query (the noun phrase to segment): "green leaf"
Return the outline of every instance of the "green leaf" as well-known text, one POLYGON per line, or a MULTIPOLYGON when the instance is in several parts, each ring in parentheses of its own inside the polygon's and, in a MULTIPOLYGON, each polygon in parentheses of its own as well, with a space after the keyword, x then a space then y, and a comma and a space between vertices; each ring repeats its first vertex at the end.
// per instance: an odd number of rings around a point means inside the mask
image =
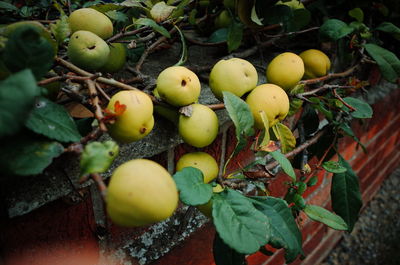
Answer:
POLYGON ((336 41, 346 36, 354 31, 354 29, 342 21, 337 19, 329 19, 324 22, 324 23, 320 28, 320 32, 321 36, 325 37, 332 40, 336 41))
POLYGON ((287 23, 286 27, 288 31, 292 32, 300 30, 306 26, 311 22, 311 12, 304 8, 298 8, 300 9, 296 9, 292 10, 293 14, 293 16, 287 23))
POLYGON ((271 232, 270 224, 267 217, 253 206, 251 200, 238 192, 230 189, 225 189, 224 191, 218 194, 214 194, 213 199, 213 208, 212 212, 214 224, 219 235, 225 243, 239 253, 246 254, 250 254, 255 252, 269 241, 271 232))
POLYGON ((191 167, 187 167, 175 173, 173 177, 176 183, 178 189, 180 193, 180 198, 183 203, 194 206, 204 204, 208 202, 211 198, 212 194, 212 186, 203 182, 203 174, 199 169, 191 167))
POLYGON ((25 124, 28 128, 37 133, 62 142, 77 142, 80 140, 81 136, 78 131, 75 123, 71 117, 68 113, 62 106, 51 101, 43 97, 36 98, 36 103, 34 108, 31 112, 25 124))
POLYGON ((296 181, 296 176, 293 168, 292 165, 288 159, 278 150, 276 151, 268 153, 281 165, 281 166, 284 172, 291 177, 293 181, 296 181))
POLYGON ((51 43, 45 38, 40 35, 40 30, 35 26, 27 24, 29 25, 24 25, 17 28, 10 34, 9 39, 4 49, 3 58, 3 62, 10 71, 17 72, 27 68, 30 68, 37 80, 46 74, 51 69, 55 55, 51 43))
POLYGON ((400 61, 395 54, 390 51, 379 46, 371 43, 363 45, 368 53, 376 62, 381 72, 383 77, 390 82, 396 83, 394 82, 399 78, 400 74, 400 61))
POLYGON ((280 142, 281 144, 281 149, 284 154, 289 152, 293 150, 296 146, 296 140, 292 132, 288 127, 281 123, 276 123, 272 128, 275 135, 280 142))
POLYGON ((318 177, 316 176, 312 176, 314 177, 311 177, 307 183, 307 186, 310 187, 311 187, 317 184, 318 180, 318 177))
MULTIPOLYGON (((290 107, 289 109, 288 116, 290 116, 294 114, 300 109, 303 104, 303 100, 302 100, 298 98, 292 97, 290 101, 290 107)), ((298 85, 297 85, 290 91, 290 95, 296 95, 304 92, 304 87, 306 87, 302 84, 298 85)))
POLYGON ((359 22, 363 22, 364 18, 364 14, 362 10, 362 9, 357 7, 353 9, 348 12, 349 16, 354 18, 359 22))
POLYGON ((339 155, 339 163, 348 170, 344 173, 336 174, 335 173, 332 179, 331 193, 332 203, 332 207, 335 212, 344 219, 348 227, 348 232, 352 232, 355 222, 357 221, 359 212, 362 206, 362 201, 358 177, 352 169, 350 165, 345 161, 343 157, 339 155))
POLYGON ((285 248, 285 257, 286 263, 293 262, 299 254, 303 254, 302 247, 302 236, 290 209, 285 201, 279 198, 271 197, 252 197, 254 206, 269 218, 271 226, 271 238, 269 243, 274 246, 285 248))
POLYGON ((275 5, 271 7, 269 2, 267 1, 256 1, 256 10, 259 17, 263 22, 265 25, 268 24, 283 24, 286 30, 288 24, 293 17, 293 12, 291 8, 285 5, 275 5))
POLYGON ((236 131, 237 145, 234 152, 236 154, 247 145, 247 141, 246 137, 252 136, 254 133, 253 125, 254 127, 254 119, 251 111, 247 103, 232 93, 224 90, 223 94, 223 98, 225 105, 227 111, 235 126, 236 131))
POLYGON ((70 30, 68 20, 68 16, 64 15, 61 15, 59 19, 54 23, 50 25, 50 29, 56 40, 59 46, 62 45, 70 34, 70 30))
POLYGON ((128 16, 123 12, 115 10, 113 10, 105 12, 105 16, 106 15, 113 20, 117 22, 124 22, 128 21, 128 16))
POLYGON ((363 144, 358 137, 356 137, 352 129, 348 123, 341 123, 339 126, 340 129, 348 136, 349 136, 359 144, 362 148, 365 154, 366 153, 367 153, 366 147, 363 144))
POLYGON ((162 26, 158 25, 154 20, 147 18, 140 18, 135 21, 135 24, 139 25, 148 26, 152 28, 154 30, 166 37, 169 38, 171 37, 169 32, 162 26))
POLYGON ((329 211, 324 208, 314 205, 307 205, 304 209, 305 214, 311 219, 325 224, 326 225, 336 230, 346 230, 349 228, 348 227, 344 220, 339 216, 329 211))
POLYGON ((359 99, 351 97, 347 97, 343 99, 345 102, 356 109, 355 111, 351 112, 351 115, 355 118, 371 118, 373 114, 373 110, 369 104, 359 99))
POLYGON ((170 17, 173 18, 177 18, 181 16, 183 16, 185 7, 187 7, 190 3, 190 2, 194 0, 182 0, 178 5, 171 15, 170 17))
POLYGON ((333 161, 327 161, 323 163, 322 166, 326 171, 333 173, 343 173, 347 171, 347 169, 339 164, 339 162, 333 161))
POLYGON ((384 22, 380 24, 376 29, 377 30, 387 33, 391 34, 392 35, 398 40, 400 40, 400 28, 393 24, 389 22, 384 22))
POLYGON ((270 140, 269 125, 269 121, 266 115, 265 111, 261 110, 259 113, 260 116, 263 123, 264 129, 264 136, 262 142, 261 141, 260 146, 265 146, 269 144, 271 139, 270 140))
POLYGON ((218 234, 219 233, 215 233, 215 235, 213 243, 213 251, 214 261, 216 265, 246 265, 245 256, 244 254, 241 254, 237 252, 226 244, 225 244, 218 234))
POLYGON ((258 16, 256 12, 256 8, 257 7, 253 6, 251 12, 251 20, 258 25, 262 26, 264 24, 261 21, 261 20, 258 16))
POLYGON ((105 4, 104 3, 100 3, 100 4, 91 5, 90 8, 94 9, 102 13, 106 13, 110 11, 114 11, 119 10, 124 8, 124 6, 113 3, 109 3, 105 4))
POLYGON ((215 43, 226 42, 228 37, 228 28, 220 28, 212 33, 209 37, 207 41, 207 42, 211 43, 215 43))
POLYGON ((4 136, 16 133, 22 126, 25 120, 29 116, 29 111, 33 108, 36 96, 40 95, 40 89, 36 84, 36 80, 32 74, 31 70, 27 69, 12 75, 6 79, 0 82, 0 138, 4 136))
POLYGON ((80 163, 81 172, 80 175, 83 176, 94 173, 103 173, 107 171, 118 154, 119 152, 119 147, 114 141, 110 141, 100 142, 95 141, 90 143, 86 145, 82 153, 80 163))
POLYGON ((18 11, 19 9, 15 6, 9 3, 4 1, 0 1, 0 9, 4 9, 10 11, 18 11))
POLYGON ((237 22, 234 20, 233 20, 228 29, 227 39, 228 51, 229 52, 231 52, 237 49, 241 44, 243 36, 243 31, 244 27, 242 23, 237 22))
POLYGON ((178 26, 174 25, 174 26, 177 30, 180 36, 181 44, 182 42, 182 50, 180 59, 175 65, 179 66, 184 64, 187 60, 188 51, 186 43, 185 38, 182 32, 179 28, 178 26))
POLYGON ((19 137, 15 137, 3 141, 0 145, 0 166, 6 170, 9 174, 26 176, 27 175, 35 175, 43 172, 46 167, 50 165, 53 159, 63 153, 64 148, 61 144, 57 142, 30 138, 20 134, 19 137))

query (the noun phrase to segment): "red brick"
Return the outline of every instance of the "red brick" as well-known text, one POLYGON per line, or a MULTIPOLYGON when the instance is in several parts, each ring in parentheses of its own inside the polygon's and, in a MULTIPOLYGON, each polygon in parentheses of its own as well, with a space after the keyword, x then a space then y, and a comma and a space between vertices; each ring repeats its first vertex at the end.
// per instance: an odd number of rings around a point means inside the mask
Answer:
POLYGON ((204 226, 198 230, 188 239, 182 244, 176 247, 170 252, 160 259, 151 264, 154 265, 175 265, 179 264, 192 265, 213 265, 214 263, 212 251, 213 243, 215 232, 213 225, 209 223, 204 226))
POLYGON ((330 252, 332 249, 337 243, 341 238, 343 232, 336 231, 329 228, 327 233, 320 243, 306 258, 301 264, 304 265, 313 265, 320 264, 330 252))

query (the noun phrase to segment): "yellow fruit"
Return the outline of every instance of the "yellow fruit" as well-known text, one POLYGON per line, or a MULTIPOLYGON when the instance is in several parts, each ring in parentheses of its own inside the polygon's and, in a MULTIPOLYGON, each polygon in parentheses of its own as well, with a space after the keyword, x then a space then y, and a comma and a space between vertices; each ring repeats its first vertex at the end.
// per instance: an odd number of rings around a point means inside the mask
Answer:
POLYGON ((173 66, 165 69, 160 73, 157 79, 156 85, 156 89, 160 97, 167 102, 172 105, 177 106, 183 106, 191 104, 197 101, 200 94, 201 87, 200 82, 196 74, 188 69, 182 66, 173 66))
POLYGON ((284 53, 280 54, 273 59, 268 66, 266 71, 267 79, 269 83, 275 84, 281 87, 285 90, 288 91, 295 87, 302 78, 304 74, 304 64, 301 58, 297 55, 293 53, 289 52, 284 53))
POLYGON ((118 71, 122 69, 126 62, 126 56, 127 54, 125 46, 121 43, 110 43, 112 44, 108 47, 110 48, 110 52, 106 63, 100 69, 100 71, 104 72, 113 73, 118 71))
POLYGON ((286 2, 280 1, 279 1, 275 4, 278 5, 285 5, 293 9, 298 9, 305 8, 303 3, 298 0, 294 0, 286 2))
POLYGON ((222 100, 223 96, 222 91, 228 91, 238 96, 239 97, 255 88, 257 85, 258 79, 258 75, 256 70, 254 66, 249 62, 243 59, 237 58, 233 58, 226 60, 221 60, 214 65, 211 71, 209 79, 209 85, 211 89, 214 94, 218 99, 222 100))
POLYGON ((246 98, 246 102, 249 106, 252 112, 255 122, 255 127, 259 129, 265 128, 264 127, 260 114, 260 111, 264 111, 268 119, 270 128, 271 127, 285 118, 288 113, 289 109, 289 99, 285 91, 280 87, 276 85, 272 84, 264 84, 256 87, 246 98))
MULTIPOLYGON (((206 216, 210 218, 212 217, 212 199, 209 200, 211 201, 209 201, 205 204, 197 206, 197 207, 200 211, 201 212, 206 216)), ((219 193, 223 191, 224 190, 220 184, 218 184, 214 187, 213 188, 213 193, 219 193)))
POLYGON ((304 51, 299 55, 302 59, 304 63, 305 71, 304 78, 306 79, 310 79, 319 77, 327 75, 327 74, 330 69, 331 63, 329 58, 326 54, 319 50, 315 49, 311 49, 304 51))
POLYGON ((112 138, 118 141, 127 143, 140 140, 150 133, 154 125, 153 110, 153 103, 148 95, 141 91, 120 91, 111 98, 107 107, 108 112, 113 113, 118 113, 118 104, 116 104, 117 100, 121 106, 125 104, 126 108, 121 115, 117 115, 114 123, 108 124, 108 132, 112 138))
POLYGON ((110 50, 106 42, 95 34, 91 32, 82 30, 74 33, 70 38, 67 52, 68 56, 72 63, 86 70, 97 70, 101 67, 107 62, 110 50))
POLYGON ((176 165, 176 170, 179 171, 186 167, 193 167, 198 169, 202 171, 204 179, 204 183, 208 183, 215 179, 218 175, 219 169, 218 165, 216 161, 212 156, 207 153, 203 152, 191 152, 193 153, 188 153, 182 156, 178 161, 176 165))
POLYGON ((106 202, 108 215, 115 224, 128 227, 147 225, 164 220, 171 216, 175 210, 178 204, 178 192, 174 181, 169 173, 160 165, 153 161, 145 159, 136 159, 127 162, 118 167, 114 172, 110 180, 107 192, 106 202))
POLYGON ((191 117, 186 117, 185 115, 181 114, 179 118, 179 126, 178 124, 179 133, 183 139, 186 143, 195 147, 204 147, 210 144, 214 141, 217 136, 218 132, 218 120, 217 116, 213 110, 206 106, 199 104, 190 105, 193 109, 191 117))
POLYGON ((223 10, 216 18, 214 22, 215 28, 219 29, 222 28, 228 28, 231 23, 231 18, 228 11, 227 10, 223 10))
POLYGON ((94 9, 90 8, 83 8, 75 10, 71 13, 68 20, 70 27, 72 33, 81 30, 89 31, 99 36, 100 38, 105 39, 111 37, 113 34, 113 25, 111 21, 107 16, 100 12, 94 9))

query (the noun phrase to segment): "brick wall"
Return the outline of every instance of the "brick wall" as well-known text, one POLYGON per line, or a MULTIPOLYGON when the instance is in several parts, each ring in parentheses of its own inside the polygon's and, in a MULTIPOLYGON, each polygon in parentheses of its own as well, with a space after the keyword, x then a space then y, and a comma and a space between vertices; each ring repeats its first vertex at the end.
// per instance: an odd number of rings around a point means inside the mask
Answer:
MULTIPOLYGON (((190 264, 195 265, 213 265, 212 244, 215 232, 212 225, 202 219, 192 219, 204 224, 193 232, 181 237, 187 238, 167 253, 163 254, 164 245, 172 244, 177 234, 183 233, 179 227, 156 242, 151 239, 145 241, 147 232, 157 233, 156 228, 148 227, 137 229, 124 229, 110 225, 106 234, 96 218, 96 201, 86 195, 81 203, 73 205, 61 200, 55 201, 23 216, 1 220, 2 231, 0 235, 1 255, 0 264, 13 265, 46 265, 135 264, 139 264, 139 259, 132 258, 125 243, 140 237, 147 247, 158 249, 151 258, 157 260, 150 264, 165 265, 190 264)), ((400 89, 396 89, 382 99, 373 104, 374 114, 373 118, 362 122, 357 121, 353 122, 353 130, 367 149, 367 155, 351 138, 343 138, 340 143, 340 153, 349 161, 360 178, 363 199, 365 207, 377 191, 383 181, 400 163, 400 154, 398 150, 400 143, 400 89)), ((334 231, 319 223, 310 221, 306 216, 301 216, 301 228, 304 242, 303 246, 306 256, 305 260, 296 260, 294 264, 318 264, 341 238, 341 232, 334 231)), ((319 171, 317 185, 308 190, 304 195, 310 203, 330 208, 330 192, 331 174, 319 171)), ((255 253, 247 258, 249 265, 264 264, 284 264, 283 250, 268 249, 276 253, 272 256, 266 256, 260 253, 255 253)), ((222 146, 222 138, 227 137, 227 142, 232 143, 233 129, 228 129, 227 133, 219 136, 217 141, 205 151, 217 156, 223 150, 230 151, 232 145, 222 146)), ((270 186, 274 195, 283 195, 279 188, 286 177, 280 176, 270 186)), ((180 144, 175 150, 174 155, 175 159, 193 148, 180 144)), ((251 160, 251 152, 245 150, 235 161, 251 160)), ((165 155, 161 154, 154 158, 167 167, 168 163, 165 155)), ((184 220, 187 216, 188 212, 183 210, 179 213, 184 220)), ((308 163, 312 166, 317 162, 315 158, 308 163)), ((234 162, 231 169, 239 165, 234 162)), ((149 260, 141 259, 142 264, 149 260)))

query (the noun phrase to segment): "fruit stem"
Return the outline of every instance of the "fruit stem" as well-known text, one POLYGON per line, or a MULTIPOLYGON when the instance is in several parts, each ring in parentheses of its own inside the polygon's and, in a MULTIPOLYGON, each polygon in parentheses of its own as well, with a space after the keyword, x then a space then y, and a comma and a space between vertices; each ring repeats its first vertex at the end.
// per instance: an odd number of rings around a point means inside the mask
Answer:
POLYGON ((102 177, 97 173, 93 173, 92 172, 91 177, 95 182, 96 183, 98 188, 101 193, 103 200, 105 201, 106 198, 107 188, 104 182, 102 177))

